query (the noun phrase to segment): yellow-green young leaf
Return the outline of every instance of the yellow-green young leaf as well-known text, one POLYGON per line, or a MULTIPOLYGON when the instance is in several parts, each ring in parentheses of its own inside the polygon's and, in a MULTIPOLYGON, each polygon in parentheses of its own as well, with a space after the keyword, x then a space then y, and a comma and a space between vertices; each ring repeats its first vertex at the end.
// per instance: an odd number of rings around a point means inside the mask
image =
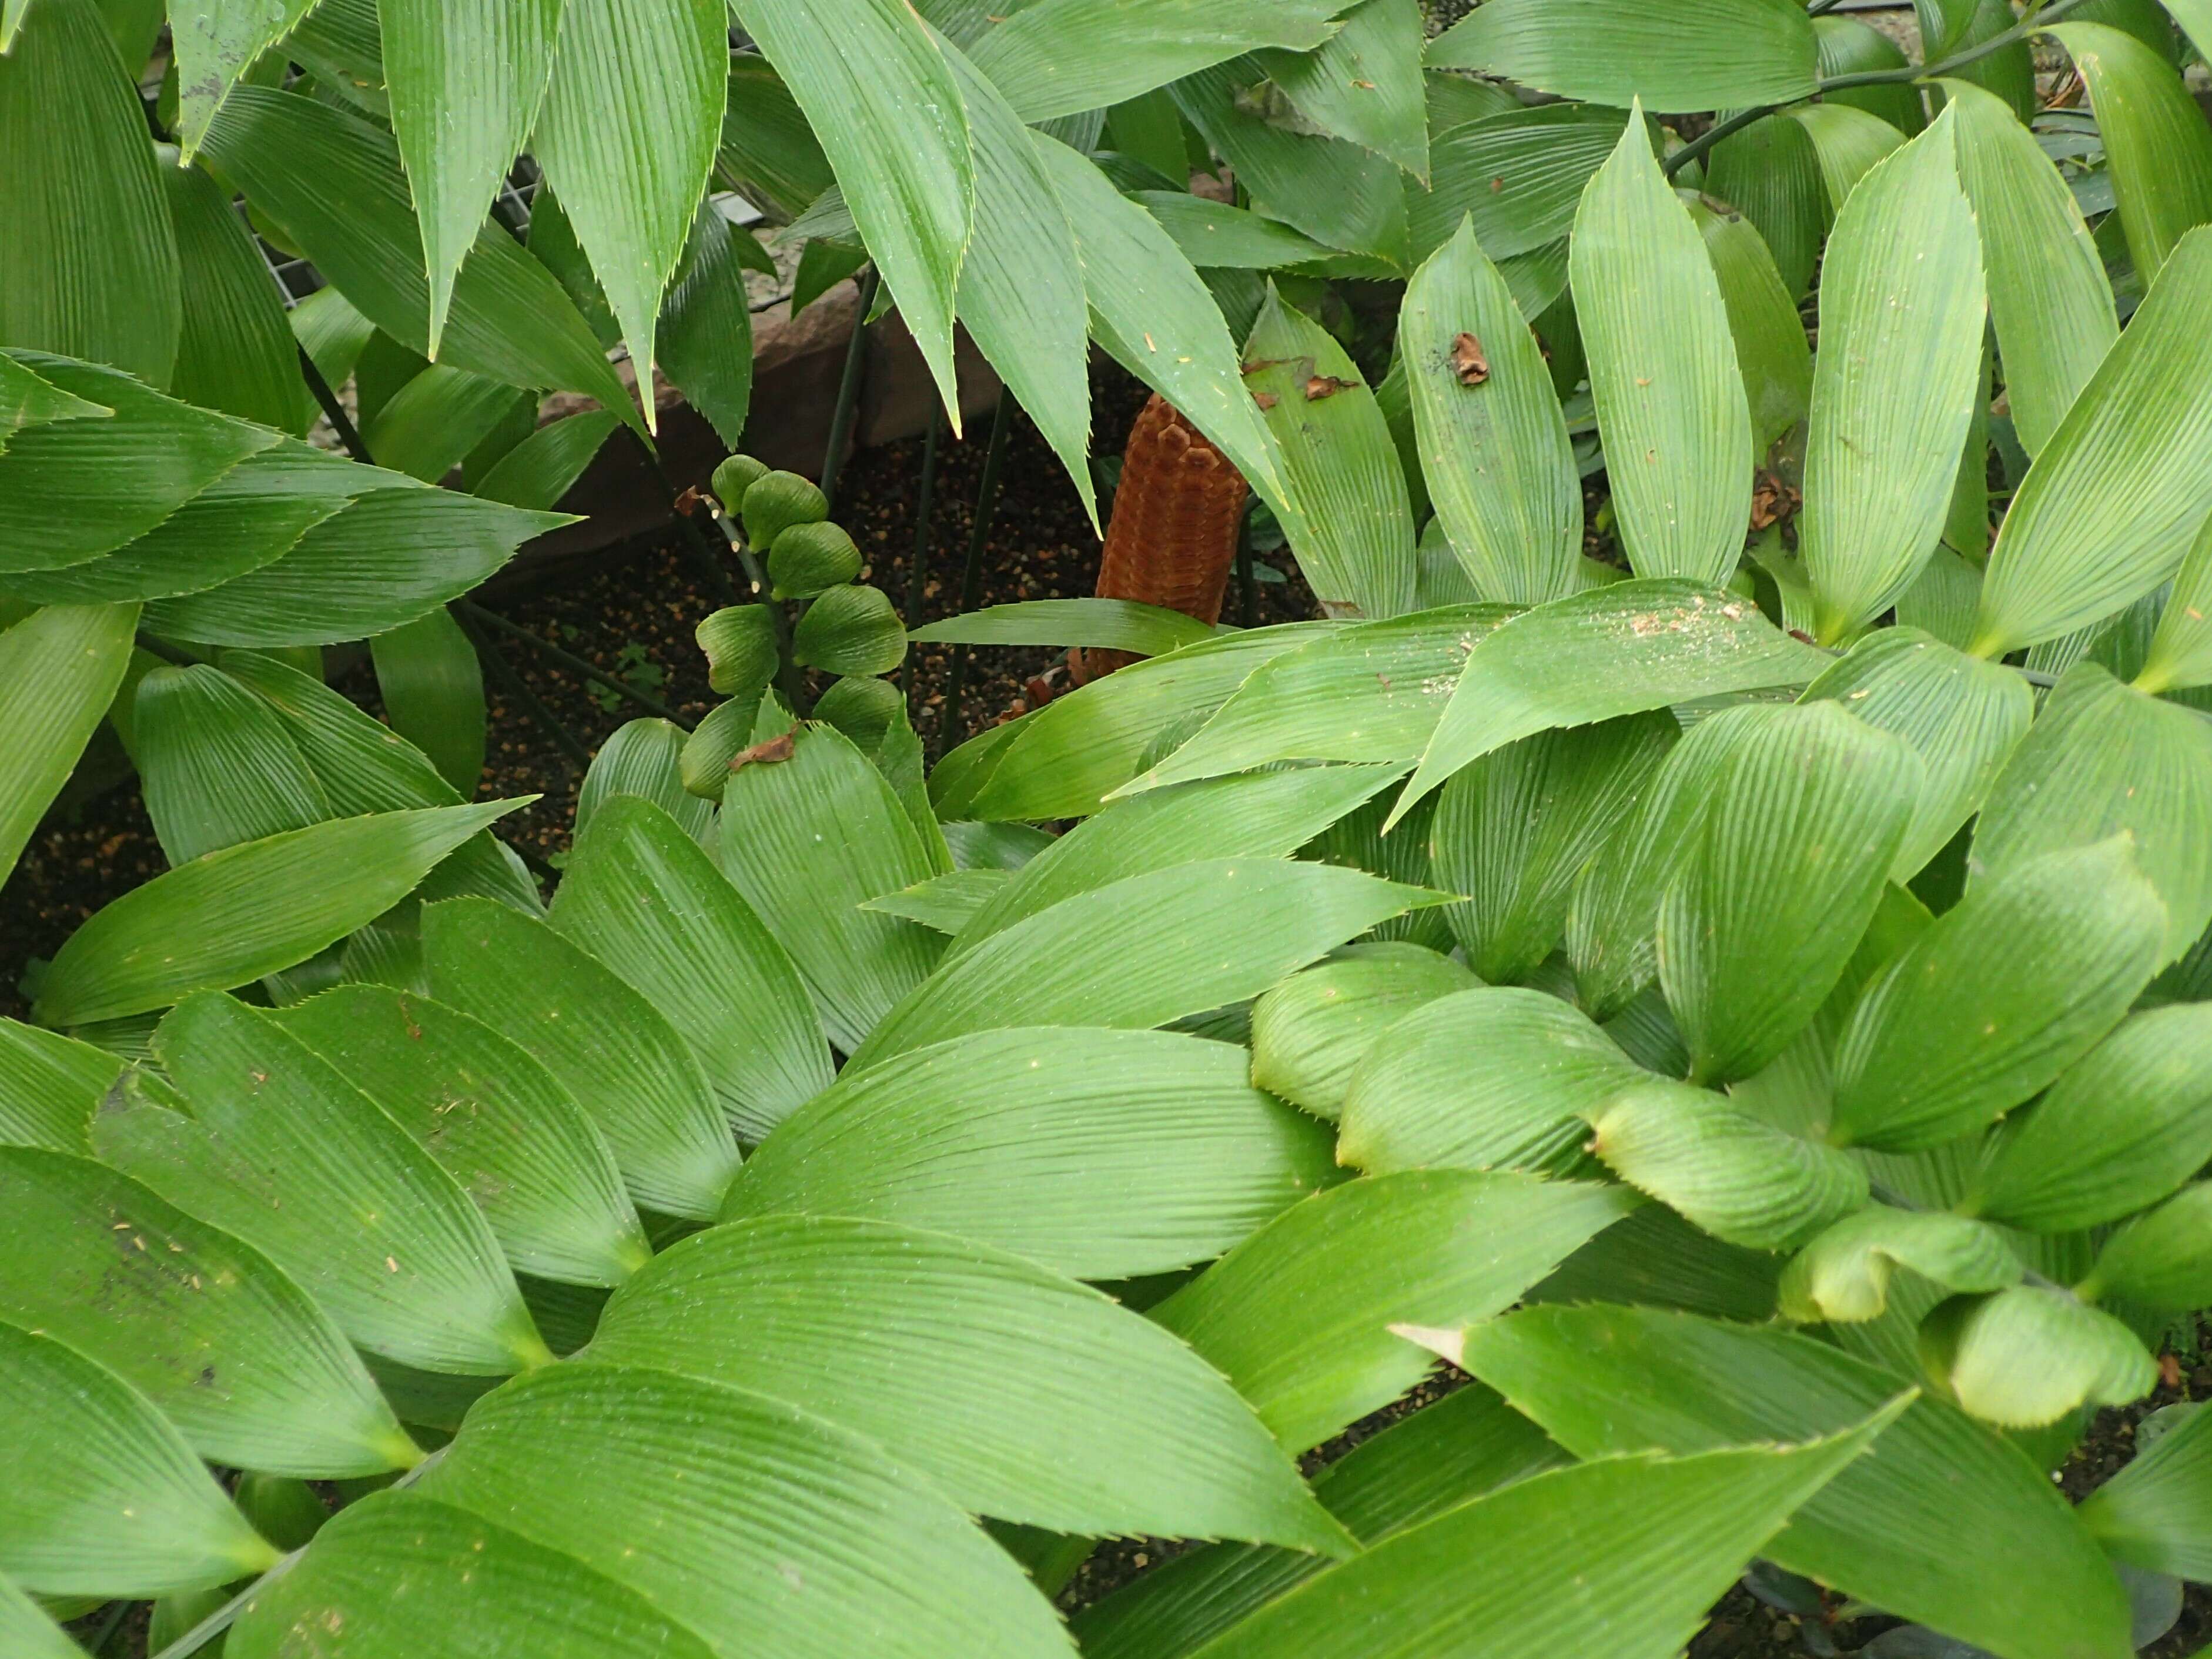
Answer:
POLYGON ((1897 1152, 1922 1151, 1975 1132, 2034 1094, 2086 1053, 2117 1023, 2159 964, 2166 915, 2152 886, 2138 871, 2125 836, 2093 846, 2025 859, 1975 885, 1868 984, 1838 1045, 1832 1139, 1897 1152))
POLYGON ((1443 913, 1474 971, 1489 983, 1525 983, 1561 941, 1577 878, 1632 813, 1680 733, 1673 715, 1656 711, 1590 726, 1540 733, 1487 754, 1454 777, 1440 796, 1430 841, 1437 885, 1468 898, 1443 913))
POLYGON ((1113 797, 1286 759, 1410 763, 1425 746, 1471 650, 1512 613, 1506 605, 1455 605, 1331 631, 1261 665, 1190 738, 1113 797))
POLYGON ((428 755, 441 775, 464 798, 473 798, 483 770, 485 740, 485 702, 481 665, 472 641, 442 606, 369 641, 381 698, 391 725, 428 755))
POLYGON ((2022 483, 1991 551, 1973 650, 1990 658, 2062 635, 2107 617, 2155 587, 2179 566, 2212 507, 2212 478, 2196 463, 2212 435, 2212 230, 2183 238, 2118 344, 2109 352, 2022 483))
POLYGON ((1413 908, 1443 902, 1443 896, 1328 866, 1266 859, 1224 859, 1193 863, 1132 877, 1076 896, 1011 926, 946 964, 892 1008, 852 1058, 864 1064, 969 1033, 1022 1025, 1086 1024, 1139 1030, 1244 1000, 1377 924, 1413 908))
POLYGON ((1393 820, 1467 764, 1515 740, 1553 727, 1573 726, 1705 697, 1811 681, 1831 659, 1772 627, 1748 599, 1677 579, 1637 579, 1585 591, 1514 617, 1482 641, 1473 653, 1393 820))
POLYGON ((1661 896, 1656 940, 1660 978, 1692 1057, 1692 1080, 1723 1084, 1750 1076, 1781 1054, 1835 988, 1875 912, 1923 788, 1923 769, 1908 743, 1854 719, 1838 705, 1814 702, 1795 708, 1748 706, 1710 717, 1743 728, 1714 784, 1714 794, 1683 864, 1661 896))
POLYGON ((1335 1554, 1348 1548, 1345 1534, 1318 1506, 1251 1411, 1215 1370, 1164 1331, 1096 1292, 1003 1251, 936 1234, 869 1221, 782 1216, 729 1223, 673 1246, 610 1301, 591 1351, 595 1361, 639 1365, 736 1385, 874 1440, 970 1511, 1060 1530, 1240 1537, 1335 1554))
POLYGON ((1972 1212, 2041 1232, 2070 1231, 2120 1220, 2171 1193, 2212 1160, 2212 1006, 2191 1002, 2132 1014, 2095 1048, 2062 1073, 2024 1120, 1995 1144, 1978 1172, 1969 1198, 1972 1212))
MULTIPOLYGON (((1893 70, 1905 68, 1909 63, 1901 47, 1887 35, 1859 18, 1830 13, 1814 18, 1820 76, 1824 79, 1874 70, 1893 70)), ((1834 90, 1823 94, 1824 104, 1852 106, 1868 112, 1905 133, 1917 133, 1926 123, 1918 88, 1906 84, 1867 86, 1834 90)))
POLYGON ((727 15, 720 0, 567 0, 557 12, 558 37, 531 146, 556 192, 636 362, 648 427, 654 422, 649 386, 662 295, 687 245, 720 137, 727 76, 727 15))
MULTIPOLYGON (((134 84, 137 69, 119 58, 96 5, 46 3, 32 7, 0 61, 0 221, 10 228, 0 256, 0 343, 112 363, 157 387, 167 386, 178 349, 182 316, 178 246, 158 178, 155 152, 134 84)), ((177 31, 181 58, 191 27, 180 12, 177 31)))
POLYGON ((848 1072, 763 1145, 732 1185, 722 1214, 727 1218, 787 1214, 851 1216, 926 1229, 1006 1249, 1070 1277, 1103 1281, 1176 1270, 1216 1257, 1292 1203, 1336 1179, 1327 1131, 1253 1087, 1238 1048, 1165 1032, 1026 1029, 982 1033, 848 1072))
POLYGON ((1943 87, 1952 118, 1960 180, 1974 212, 1982 249, 1990 312, 2004 368, 2008 402, 2021 444, 2031 457, 2039 455, 2118 336, 2109 281, 2074 195, 2033 137, 2003 100, 1967 82, 1954 81, 1943 87))
POLYGON ((2154 1315, 2174 1315, 2201 1306, 2212 1294, 2212 1181, 2185 1187, 2179 1193, 2123 1228, 2106 1243, 2090 1275, 2077 1288, 2084 1297, 2108 1297, 2154 1315))
POLYGON ((1625 121, 1620 111, 1573 102, 1526 107, 1516 103, 1436 134, 1429 187, 1407 186, 1406 196, 1412 256, 1424 261, 1452 240, 1464 222, 1471 220, 1477 241, 1487 257, 1498 261, 1510 284, 1519 258, 1550 247, 1571 231, 1583 190, 1621 139, 1625 121))
POLYGON ((1941 1304, 1923 1324, 1918 1341, 1923 1368, 1969 1413, 2005 1429, 2040 1428, 2086 1407, 2126 1404, 2148 1392, 2159 1379, 2157 1364, 2127 1326, 2061 1288, 2021 1284, 1986 1297, 1960 1296, 1941 1304))
MULTIPOLYGON (((692 1629, 714 1632, 716 1653, 754 1650, 829 1659, 866 1629, 870 1652, 906 1659, 969 1653, 1064 1659, 1068 1644, 1051 1611, 1015 1564, 958 1510, 880 1447, 760 1394, 642 1368, 591 1364, 556 1368, 502 1391, 470 1414, 466 1431, 419 1491, 487 1516, 635 1591, 692 1629)), ((447 1587, 456 1598, 478 1600, 465 1565, 447 1587)), ((575 1632, 587 1642, 604 1627, 594 1624, 575 1632)))
POLYGON ((465 841, 523 802, 378 813, 320 823, 220 850, 144 884, 106 906, 64 944, 40 988, 34 1012, 42 1023, 78 1024, 167 1007, 193 990, 228 988, 292 966, 380 915, 411 891, 427 873, 465 841))
POLYGON ((2075 22, 2050 29, 2073 58, 2089 94, 2106 149, 2119 216, 2130 259, 2145 283, 2154 283, 2180 240, 2193 228, 2212 220, 2212 135, 2172 62, 2122 30, 2097 23, 2075 22))
MULTIPOLYGON (((2107 1562, 2051 1482, 2014 1447, 1937 1399, 1922 1396, 1884 1433, 1877 1454, 1857 1462, 1796 1514, 1764 1553, 1780 1565, 1961 1639, 2025 1659, 2127 1659, 2128 1602, 2107 1562), (1990 1563, 2006 1562, 2006 1595, 1990 1595, 1990 1563)), ((1533 1309, 1467 1334, 1464 1364, 1577 1456, 1595 1459, 1658 1448, 1680 1455, 1726 1445, 1802 1439, 1862 1419, 1899 1389, 1896 1376, 1806 1335, 1649 1310, 1604 1307, 1533 1309)))
POLYGON ((1753 1249, 1786 1250, 1865 1204, 1868 1177, 1857 1164, 1836 1150, 1790 1133, 1731 1104, 1723 1095, 1667 1078, 1650 1077, 1632 1082, 1585 1112, 1592 1129, 1589 1150, 1607 1169, 1719 1239, 1753 1249))
POLYGON ((1633 569, 1643 576, 1680 576, 1715 585, 1724 582, 1738 563, 1750 511, 1751 433, 1749 410, 1725 301, 1705 246, 1659 169, 1638 106, 1610 161, 1594 176, 1582 199, 1569 252, 1576 307, 1621 537, 1633 569))
POLYGON ((1796 303, 1782 280, 1766 242, 1747 217, 1732 210, 1718 210, 1695 192, 1677 192, 1700 234, 1723 301, 1749 410, 1753 451, 1759 455, 1807 416, 1813 376, 1811 353, 1796 303))
POLYGON ((1293 975, 1262 995, 1251 1010, 1252 1083, 1323 1119, 1338 1118, 1353 1070, 1389 1029, 1418 1007, 1452 993, 1480 987, 1480 981, 1458 962, 1423 946, 1401 941, 1348 945, 1336 956, 1293 975))
POLYGON ((0 1318, 53 1337, 122 1376, 155 1405, 204 1459, 258 1470, 322 1478, 372 1474, 421 1461, 344 1338, 319 1308, 258 1249, 167 1203, 139 1182, 88 1158, 13 1147, 0 1150, 0 1239, 7 1249, 0 1272, 0 1318))
POLYGON ((1431 1356, 1391 1333, 1392 1324, 1457 1328, 1498 1314, 1591 1237, 1632 1209, 1638 1200, 1618 1188, 1547 1181, 1520 1174, 1426 1170, 1354 1181, 1293 1206, 1152 1310, 1152 1316, 1229 1378, 1288 1452, 1302 1452, 1407 1389, 1431 1369, 1431 1356))
POLYGON ((1712 198, 1741 211, 1770 247, 1782 284, 1793 302, 1808 291, 1832 211, 1812 136, 1802 124, 1782 113, 1763 118, 1717 145, 1707 160, 1705 190, 1712 198))
POLYGON ((1539 347, 1504 279, 1480 245, 1471 222, 1462 222, 1452 240, 1425 261, 1407 285, 1398 331, 1423 470, 1438 518, 1480 597, 1512 604, 1538 605, 1572 592, 1583 530, 1581 485, 1560 405, 1539 347))
POLYGON ((1469 69, 1570 98, 1624 106, 1639 99, 1656 110, 1674 111, 1790 101, 1810 96, 1815 88, 1817 49, 1814 30, 1802 7, 1780 0, 1687 0, 1658 11, 1629 0, 1492 0, 1488 15, 1470 15, 1430 44, 1426 60, 1431 67, 1469 69))
POLYGON ((0 1433, 11 1470, 11 1501, 0 1516, 0 1569, 19 1583, 47 1595, 158 1595, 217 1585, 273 1566, 280 1553, 246 1522, 174 1427, 123 1379, 50 1336, 0 1322, 0 1373, 11 1407, 0 1433))
POLYGON ((1904 134, 1894 125, 1863 110, 1846 104, 1825 103, 1798 106, 1785 112, 1801 124, 1813 137, 1815 153, 1832 212, 1838 213, 1859 182, 1873 167, 1905 142, 1904 134))
POLYGON ((2209 518, 2177 574, 2142 669, 2133 682, 2137 690, 2151 694, 2194 689, 2212 683, 2212 515, 2209 518))
POLYGON ((149 815, 171 866, 182 866, 210 852, 318 823, 334 816, 321 787, 272 708, 232 678, 208 664, 184 667, 156 666, 141 678, 132 703, 133 746, 149 815))
POLYGON ((9 735, 0 749, 0 880, 4 880, 48 806, 60 791, 115 696, 130 659, 139 606, 129 604, 54 607, 37 611, 0 635, 0 728, 9 735))
POLYGON ((650 1255, 650 1247, 626 1196, 612 1156, 577 1103, 537 1059, 466 1015, 428 999, 380 986, 344 985, 275 1014, 276 1024, 337 1068, 429 1152, 462 1186, 485 1215, 507 1259, 520 1270, 562 1284, 617 1285, 650 1255))
POLYGON ((842 585, 822 592, 808 607, 793 630, 792 649, 795 663, 838 675, 878 675, 896 668, 906 654, 907 635, 887 595, 871 585, 842 585))
MULTIPOLYGON (((391 136, 365 119, 301 94, 246 85, 236 90, 207 136, 204 155, 222 176, 234 181, 385 334, 417 353, 428 352, 431 306, 420 229, 398 149, 391 136)), ((631 403, 587 325, 550 272, 500 225, 483 223, 453 288, 439 361, 527 388, 559 387, 585 392, 635 421, 631 403)))
POLYGON ((1071 646, 1125 651, 1140 656, 1158 656, 1214 637, 1215 629, 1180 611, 1127 600, 1085 598, 1026 601, 995 605, 942 619, 911 631, 913 641, 999 645, 1071 646))
POLYGON ((598 808, 576 848, 552 911, 553 927, 573 943, 591 952, 652 1000, 684 1036, 700 1060, 732 1125, 748 1140, 757 1140, 832 1081, 830 1058, 799 970, 763 921, 690 835, 659 806, 637 796, 616 796, 598 808))
POLYGON ((1339 1141, 1340 1161, 1376 1175, 1428 1167, 1565 1171, 1579 1164, 1589 1134, 1583 1114, 1642 1075, 1623 1051, 1574 1006, 1547 994, 1516 988, 1484 988, 1442 997, 1399 1020, 1372 1045, 1354 1071, 1346 1091, 1339 1141))
POLYGON ((182 284, 193 300, 184 310, 169 389, 181 400, 299 434, 307 425, 295 340, 263 256, 226 191, 204 168, 163 165, 159 170, 177 245, 182 284))
POLYGON ((1426 94, 1420 60, 1425 39, 1424 15, 1416 0, 1367 0, 1346 11, 1339 31, 1307 55, 1273 49, 1257 55, 1269 78, 1305 116, 1335 134, 1384 155, 1424 182, 1429 174, 1426 94))
POLYGON ((2129 1465, 2091 1494, 2081 1504, 2081 1516, 2111 1554, 2133 1566, 2202 1581, 2212 1576, 2212 1414, 2192 1404, 2166 1408, 2138 1426, 2137 1454, 2129 1465), (2164 1431, 2152 1438, 2154 1425, 2164 1431))
POLYGON ((2160 965, 2186 953, 2212 920, 2212 732, 2199 714, 2121 685, 2094 662, 2069 669, 1990 791, 1978 823, 1969 868, 1970 883, 2002 877, 2044 853, 2093 845, 2121 832, 2130 837, 2135 862, 2164 902, 2167 917, 2160 965))
POLYGON ((519 152, 528 141, 546 89, 565 5, 557 0, 385 0, 378 13, 391 120, 415 201, 428 282, 428 338, 434 357, 459 270, 472 248, 490 204, 519 152))
POLYGON ((1893 881, 1905 882, 1926 865, 1981 805, 1996 778, 2029 729, 2034 714, 2033 695, 2025 678, 2008 668, 1968 656, 1913 629, 1899 627, 1869 634, 1845 658, 1808 687, 1802 702, 1834 701, 1867 724, 1902 738, 1918 754, 1923 768, 1919 796, 1889 875, 1893 881))
POLYGON ((1380 620, 1397 617, 1414 605, 1414 528, 1401 465, 1380 408, 1341 344, 1304 313, 1285 305, 1271 288, 1245 348, 1243 380, 1276 442, 1281 477, 1299 512, 1285 528, 1301 571, 1328 616, 1380 620))
POLYGON ((1849 639, 1908 588, 1938 541, 1976 398, 1985 307, 1980 252, 1972 214, 1957 181, 1948 117, 1872 170, 1840 212, 1822 270, 1820 337, 1805 470, 1806 508, 1800 525, 1803 557, 1818 605, 1816 634, 1826 643, 1849 639))
POLYGON ((787 84, 825 151, 869 252, 878 264, 932 372, 956 434, 961 429, 952 358, 955 293, 972 229, 975 179, 970 135, 957 77, 919 15, 899 0, 734 0, 739 20, 787 84))
POLYGON ((80 1154, 88 1150, 87 1131, 93 1112, 122 1073, 123 1061, 104 1049, 12 1020, 0 1020, 0 1145, 39 1146, 80 1154))
POLYGON ((2019 1283, 2023 1267, 1999 1233, 1980 1222, 1946 1212, 1899 1210, 1876 1203, 1827 1229, 1792 1259, 1781 1280, 1780 1297, 1784 1316, 1802 1322, 1856 1322, 1878 1318, 1885 1310, 1891 1279, 1899 1267, 1951 1291, 1986 1292, 2019 1283))

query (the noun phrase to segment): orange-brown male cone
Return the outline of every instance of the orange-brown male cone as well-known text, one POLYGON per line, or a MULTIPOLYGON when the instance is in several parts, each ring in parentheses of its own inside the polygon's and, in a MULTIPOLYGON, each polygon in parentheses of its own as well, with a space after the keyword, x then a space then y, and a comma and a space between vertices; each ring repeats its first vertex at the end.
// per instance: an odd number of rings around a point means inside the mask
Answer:
MULTIPOLYGON (((1098 597, 1132 600, 1178 611, 1208 623, 1218 622, 1234 560, 1249 487, 1229 459, 1167 402, 1155 394, 1137 419, 1125 450, 1123 468, 1114 501, 1096 592, 1098 597)), ((1079 684, 1138 659, 1120 651, 1077 649, 1069 653, 1070 677, 1079 684)))

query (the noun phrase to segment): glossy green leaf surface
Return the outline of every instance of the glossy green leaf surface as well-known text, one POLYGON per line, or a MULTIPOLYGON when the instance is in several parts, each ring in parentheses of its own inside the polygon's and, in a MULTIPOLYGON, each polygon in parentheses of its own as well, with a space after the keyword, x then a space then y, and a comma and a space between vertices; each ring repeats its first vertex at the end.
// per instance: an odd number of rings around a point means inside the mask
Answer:
POLYGON ((2212 1575, 2212 1417, 2199 1407, 2183 1407, 2181 1418, 2153 1441, 2145 1429, 2136 1460, 2089 1496, 2081 1507, 2081 1518, 2111 1553, 2134 1566, 2198 1580, 2212 1575))
POLYGON ((908 637, 914 643, 939 642, 995 645, 1071 646, 1125 651, 1141 656, 1159 655, 1213 637, 1214 629, 1179 611, 1127 600, 1093 599, 1036 600, 990 606, 934 622, 912 630, 908 637))
POLYGON ((392 725, 429 756, 443 777, 465 798, 474 797, 483 769, 485 742, 485 706, 482 670, 474 645, 447 611, 441 607, 370 641, 380 696, 392 725))
POLYGON ((0 756, 0 879, 11 868, 44 814, 67 780, 119 687, 130 658, 137 605, 118 605, 50 607, 39 611, 0 634, 0 724, 11 734, 0 756))
POLYGON ((176 242, 183 288, 192 301, 183 307, 174 366, 167 385, 183 401, 295 434, 304 429, 302 387, 295 337, 258 246, 216 179, 201 167, 164 166, 159 171, 176 242))
POLYGON ((2105 143, 2118 204, 2117 210, 2130 258, 2147 283, 2155 278, 2183 236, 2212 218, 2212 137, 2171 61, 2135 37, 2106 23, 2081 21, 2055 27, 2050 31, 2070 55, 2087 89, 2105 143))
POLYGON ((1322 1119, 1339 1117, 1350 1077, 1364 1055, 1395 1023, 1431 1000, 1479 985, 1474 975, 1455 960, 1420 945, 1401 941, 1348 945, 1339 955, 1293 975, 1258 999, 1252 1010, 1250 1073, 1254 1083, 1322 1119))
POLYGON ((1732 210, 1717 210, 1703 198, 1684 198, 1685 205, 1701 237, 1724 304, 1749 411, 1754 453, 1760 453, 1807 415, 1814 372, 1805 328, 1766 242, 1748 218, 1732 210))
POLYGON ((104 1050, 15 1020, 0 1021, 0 1145, 38 1146, 79 1154, 88 1151, 87 1128, 94 1111, 121 1073, 123 1061, 104 1050))
POLYGON ((1258 57, 1272 81, 1304 114, 1334 133, 1384 155, 1419 179, 1428 175, 1428 121, 1421 62, 1425 37, 1424 15, 1415 0, 1368 0, 1345 11, 1340 29, 1308 54, 1267 51, 1258 57))
POLYGON ((2020 1281, 2023 1266, 1997 1231, 1978 1221, 1945 1212, 1910 1211, 1875 1204, 1826 1230, 1796 1255, 1784 1272, 1780 1288, 1784 1315, 1802 1322, 1855 1322, 1877 1318, 1884 1311, 1889 1284, 1900 1268, 1951 1291, 1995 1291, 2020 1281))
POLYGON ((1468 15, 1430 45, 1426 60, 1431 66, 1467 69, 1518 82, 1542 91, 1624 106, 1637 100, 1663 111, 1789 101, 1809 96, 1815 89, 1816 43, 1809 18, 1787 0, 1692 0, 1660 13, 1626 0, 1492 0, 1490 16, 1468 15))
POLYGON ((149 817, 172 866, 181 866, 213 851, 320 823, 333 815, 321 787, 276 715, 262 699, 212 665, 151 669, 140 681, 133 702, 133 743, 149 817))

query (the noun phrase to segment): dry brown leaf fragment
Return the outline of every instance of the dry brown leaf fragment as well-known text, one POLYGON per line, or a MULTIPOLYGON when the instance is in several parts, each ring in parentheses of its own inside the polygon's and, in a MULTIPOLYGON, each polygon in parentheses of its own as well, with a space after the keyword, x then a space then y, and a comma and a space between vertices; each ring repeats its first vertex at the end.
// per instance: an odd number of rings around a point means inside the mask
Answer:
POLYGON ((1358 381, 1316 373, 1306 380, 1304 390, 1306 402, 1318 401, 1357 386, 1358 381))
POLYGON ((1490 369, 1481 342, 1474 333, 1462 331, 1455 337, 1450 347, 1449 357, 1454 373, 1462 385, 1469 386, 1481 386, 1489 379, 1490 369))
POLYGON ((756 744, 737 754, 729 763, 729 770, 733 773, 750 764, 757 763, 776 763, 791 760, 795 750, 795 733, 787 732, 780 736, 756 744))
POLYGON ((1262 411, 1269 410, 1276 407, 1279 401, 1278 395, 1271 392, 1254 392, 1252 395, 1255 404, 1262 411))

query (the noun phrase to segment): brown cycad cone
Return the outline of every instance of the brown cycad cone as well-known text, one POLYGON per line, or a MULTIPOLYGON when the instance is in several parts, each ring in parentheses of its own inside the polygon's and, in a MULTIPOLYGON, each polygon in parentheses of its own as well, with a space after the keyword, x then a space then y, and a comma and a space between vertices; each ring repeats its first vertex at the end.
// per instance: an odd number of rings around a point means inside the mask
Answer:
MULTIPOLYGON (((1165 400, 1155 394, 1139 416, 1128 441, 1111 514, 1096 594, 1176 610, 1208 623, 1218 622, 1235 556, 1249 486, 1229 459, 1165 400)), ((1069 656, 1070 676, 1079 685, 1137 659, 1127 652, 1077 649, 1069 656)))

